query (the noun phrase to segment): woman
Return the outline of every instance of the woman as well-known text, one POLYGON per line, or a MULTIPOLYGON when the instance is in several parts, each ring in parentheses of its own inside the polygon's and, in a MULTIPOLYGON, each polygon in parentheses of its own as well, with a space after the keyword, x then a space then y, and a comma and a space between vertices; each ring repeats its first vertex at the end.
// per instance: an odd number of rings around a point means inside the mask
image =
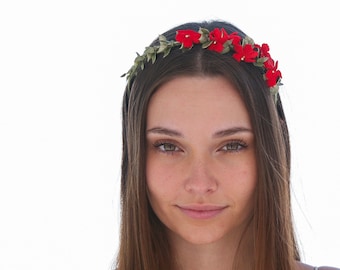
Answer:
MULTIPOLYGON (((151 44, 142 55, 138 55, 133 66, 127 73, 127 85, 123 102, 123 148, 121 190, 121 226, 120 243, 116 266, 118 270, 185 270, 189 269, 266 270, 317 269, 301 263, 293 228, 290 198, 290 149, 288 129, 278 90, 281 83, 281 75, 276 62, 272 58, 267 44, 257 45, 240 30, 227 22, 213 21, 198 23, 188 23, 167 31, 151 44)), ((319 267, 318 269, 336 269, 319 267)))

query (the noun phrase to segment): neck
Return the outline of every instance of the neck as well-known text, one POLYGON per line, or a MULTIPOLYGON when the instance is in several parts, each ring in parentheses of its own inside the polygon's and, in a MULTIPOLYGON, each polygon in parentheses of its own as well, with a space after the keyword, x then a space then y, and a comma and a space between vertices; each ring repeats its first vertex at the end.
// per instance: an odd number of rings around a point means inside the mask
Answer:
POLYGON ((206 270, 210 269, 219 270, 231 270, 232 268, 233 259, 235 254, 235 249, 228 245, 222 246, 215 243, 211 244, 191 245, 187 243, 183 243, 177 246, 177 262, 180 270, 206 270))

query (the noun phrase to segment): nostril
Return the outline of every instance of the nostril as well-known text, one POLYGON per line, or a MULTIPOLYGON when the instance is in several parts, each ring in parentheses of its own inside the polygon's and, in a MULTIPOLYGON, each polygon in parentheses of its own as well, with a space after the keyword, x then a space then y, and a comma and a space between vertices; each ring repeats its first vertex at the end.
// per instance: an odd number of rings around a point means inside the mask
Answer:
POLYGON ((186 191, 193 193, 197 193, 201 194, 214 192, 217 188, 217 184, 218 182, 215 176, 212 161, 205 153, 195 153, 195 155, 191 155, 191 159, 186 160, 189 162, 186 165, 184 173, 185 181, 185 187, 186 191))
POLYGON ((209 175, 205 173, 198 173, 196 172, 195 174, 190 176, 186 179, 185 186, 186 190, 190 192, 201 193, 207 193, 215 191, 217 188, 217 180, 211 175, 209 175))

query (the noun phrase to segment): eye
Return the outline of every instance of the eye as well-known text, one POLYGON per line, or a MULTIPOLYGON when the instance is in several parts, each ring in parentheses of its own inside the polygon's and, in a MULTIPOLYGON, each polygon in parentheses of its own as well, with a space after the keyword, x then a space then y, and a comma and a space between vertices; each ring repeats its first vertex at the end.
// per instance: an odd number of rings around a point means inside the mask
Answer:
POLYGON ((245 142, 241 141, 231 141, 224 145, 220 150, 226 152, 238 152, 244 150, 247 146, 247 144, 245 142))
POLYGON ((180 151, 180 148, 175 145, 175 144, 168 142, 157 142, 154 144, 154 148, 155 147, 160 151, 166 153, 171 153, 180 151))

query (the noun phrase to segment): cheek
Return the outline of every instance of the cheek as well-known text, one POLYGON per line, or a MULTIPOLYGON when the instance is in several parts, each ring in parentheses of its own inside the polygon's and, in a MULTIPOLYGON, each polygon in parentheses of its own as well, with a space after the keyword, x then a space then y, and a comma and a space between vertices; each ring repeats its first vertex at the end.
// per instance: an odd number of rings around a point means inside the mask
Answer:
POLYGON ((257 173, 255 168, 250 168, 246 169, 240 173, 240 180, 238 188, 240 196, 240 200, 244 201, 245 206, 251 209, 253 208, 255 201, 255 192, 257 184, 257 173))
POLYGON ((150 200, 169 200, 172 195, 173 197, 173 191, 176 190, 177 184, 177 179, 175 170, 171 170, 167 165, 161 164, 157 158, 148 157, 146 165, 146 178, 148 191, 150 200))
POLYGON ((240 183, 239 192, 240 195, 243 201, 247 204, 249 204, 253 206, 255 201, 255 192, 257 184, 257 178, 253 175, 252 175, 240 183))
POLYGON ((249 166, 240 172, 239 180, 240 179, 241 179, 241 183, 240 183, 244 188, 246 190, 254 190, 257 184, 257 171, 255 167, 256 166, 249 166))
POLYGON ((241 179, 240 184, 243 188, 244 188, 245 192, 252 192, 256 188, 257 182, 257 170, 255 160, 251 159, 247 162, 243 166, 239 172, 239 179, 241 179))
POLYGON ((220 178, 223 179, 224 192, 225 192, 235 201, 243 202, 245 204, 253 202, 254 197, 257 184, 257 170, 255 162, 251 159, 247 159, 247 163, 243 161, 236 164, 231 168, 226 169, 224 176, 224 178, 221 174, 220 178))
POLYGON ((180 196, 180 190, 179 181, 175 170, 168 170, 169 166, 165 166, 156 161, 157 162, 147 162, 146 171, 146 180, 148 195, 149 202, 154 212, 159 219, 164 223, 168 220, 169 214, 169 209, 172 209, 172 205, 177 201, 180 196))

